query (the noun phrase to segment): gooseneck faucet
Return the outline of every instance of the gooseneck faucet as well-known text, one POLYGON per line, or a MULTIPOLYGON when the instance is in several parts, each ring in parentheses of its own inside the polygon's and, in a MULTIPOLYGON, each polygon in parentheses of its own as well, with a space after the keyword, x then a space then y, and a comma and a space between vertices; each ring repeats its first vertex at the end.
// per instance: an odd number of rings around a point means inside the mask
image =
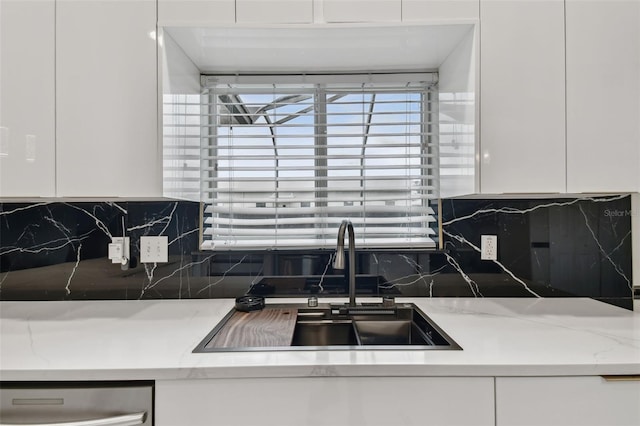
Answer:
POLYGON ((349 291, 349 307, 356 307, 356 288, 355 269, 356 265, 355 254, 355 242, 354 229, 352 223, 348 220, 343 220, 338 230, 337 245, 335 256, 333 263, 333 268, 337 270, 341 270, 345 269, 344 241, 345 231, 347 229, 348 233, 349 246, 348 247, 349 261, 348 276, 345 272, 345 278, 348 279, 349 291))

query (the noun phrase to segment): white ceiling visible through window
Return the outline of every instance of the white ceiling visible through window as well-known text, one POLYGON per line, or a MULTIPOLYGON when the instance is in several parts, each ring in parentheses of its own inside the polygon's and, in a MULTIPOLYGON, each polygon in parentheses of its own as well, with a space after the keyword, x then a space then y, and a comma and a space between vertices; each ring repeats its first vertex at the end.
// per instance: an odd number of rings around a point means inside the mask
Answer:
POLYGON ((217 28, 197 28, 173 27, 164 29, 203 73, 235 73, 270 72, 287 73, 374 71, 412 71, 437 69, 447 57, 472 29, 472 25, 457 24, 453 25, 419 26, 322 26, 255 28, 239 27, 217 28))

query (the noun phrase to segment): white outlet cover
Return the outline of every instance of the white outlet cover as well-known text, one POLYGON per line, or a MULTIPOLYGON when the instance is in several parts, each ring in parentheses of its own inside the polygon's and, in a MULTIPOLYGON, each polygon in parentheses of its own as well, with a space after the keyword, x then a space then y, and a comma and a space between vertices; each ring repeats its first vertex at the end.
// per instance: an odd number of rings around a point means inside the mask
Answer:
POLYGON ((168 263, 168 236, 142 236, 140 239, 140 258, 142 263, 168 263))
POLYGON ((481 260, 497 260, 497 235, 481 235, 481 260))

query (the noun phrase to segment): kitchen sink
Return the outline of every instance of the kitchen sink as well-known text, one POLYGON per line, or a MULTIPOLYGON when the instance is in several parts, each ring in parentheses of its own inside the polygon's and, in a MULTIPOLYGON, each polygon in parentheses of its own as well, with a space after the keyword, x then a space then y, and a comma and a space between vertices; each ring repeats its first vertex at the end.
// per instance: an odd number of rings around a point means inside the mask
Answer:
POLYGON ((251 351, 262 350, 401 350, 458 350, 463 349, 455 342, 423 312, 413 304, 403 303, 388 306, 372 303, 350 307, 346 305, 322 304, 315 307, 299 304, 267 304, 260 316, 249 313, 240 313, 243 323, 248 325, 247 334, 265 334, 290 333, 286 340, 289 344, 270 345, 263 342, 247 344, 237 342, 243 340, 231 338, 232 343, 220 346, 214 344, 217 334, 241 333, 236 324, 225 327, 236 312, 232 309, 225 317, 202 341, 193 352, 251 351), (290 328, 267 324, 262 331, 259 318, 270 317, 270 308, 275 316, 276 311, 284 310, 290 328), (295 312, 295 318, 291 318, 290 312, 295 312))
POLYGON ((428 345, 432 343, 420 329, 416 324, 411 321, 402 320, 384 321, 373 320, 371 321, 355 321, 354 325, 356 329, 362 345, 428 345))
POLYGON ((359 339, 357 335, 352 321, 348 321, 336 320, 338 321, 324 320, 315 321, 298 321, 296 324, 291 345, 295 347, 302 346, 332 346, 341 345, 354 346, 359 344, 359 339))
POLYGON ((296 325, 291 346, 335 346, 344 345, 351 346, 382 345, 432 345, 433 343, 428 340, 414 322, 403 320, 379 320, 357 321, 344 320, 330 321, 299 321, 296 325))

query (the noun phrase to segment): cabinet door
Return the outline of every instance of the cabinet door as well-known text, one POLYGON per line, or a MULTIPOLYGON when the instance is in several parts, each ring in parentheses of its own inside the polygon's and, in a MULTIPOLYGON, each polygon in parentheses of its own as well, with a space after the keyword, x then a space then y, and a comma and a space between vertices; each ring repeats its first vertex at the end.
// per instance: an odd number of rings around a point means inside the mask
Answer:
POLYGON ((527 192, 565 192, 565 99, 564 46, 564 4, 562 0, 535 1, 501 1, 487 0, 481 2, 481 24, 480 153, 481 159, 480 188, 482 193, 527 192))
POLYGON ((257 24, 264 23, 313 23, 313 0, 236 0, 236 18, 238 23, 253 23, 257 24))
POLYGON ((402 18, 401 6, 401 0, 323 0, 323 14, 325 22, 345 23, 348 22, 400 22, 402 18))
POLYGON ((568 0, 566 6, 567 59, 567 183, 569 192, 640 191, 640 2, 619 0, 597 1, 568 0))
POLYGON ((402 0, 402 21, 408 22, 417 21, 437 21, 460 20, 477 20, 479 16, 479 0, 402 0))
POLYGON ((608 381, 598 376, 586 377, 500 377, 496 379, 496 417, 498 426, 538 425, 623 426, 640 425, 640 377, 635 381, 608 381))
POLYGON ((158 0, 158 26, 200 26, 225 23, 235 23, 235 0, 158 0))
POLYGON ((56 66, 57 166, 58 196, 161 196, 160 152, 157 135, 158 99, 155 31, 156 27, 156 0, 117 1, 103 0, 66 0, 57 3, 56 42, 57 55, 56 66))
POLYGON ((395 425, 494 425, 494 393, 493 378, 434 377, 316 377, 310 378, 219 379, 199 380, 157 381, 155 397, 156 426, 219 424, 229 426, 239 426, 324 425, 328 426, 395 425))
POLYGON ((54 78, 55 48, 54 42, 55 14, 55 0, 1 0, 0 5, 0 197, 55 196, 55 83, 54 78))

